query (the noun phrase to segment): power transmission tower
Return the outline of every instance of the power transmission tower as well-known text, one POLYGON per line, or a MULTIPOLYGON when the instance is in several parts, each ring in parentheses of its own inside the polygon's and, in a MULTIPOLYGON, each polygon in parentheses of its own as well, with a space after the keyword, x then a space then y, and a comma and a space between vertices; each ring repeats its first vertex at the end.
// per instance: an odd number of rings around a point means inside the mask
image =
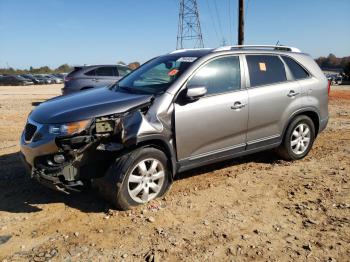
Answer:
POLYGON ((194 48, 203 48, 204 46, 199 17, 198 7, 197 0, 180 0, 179 24, 178 25, 177 45, 177 49, 181 49, 185 48, 185 42, 191 42, 194 48))

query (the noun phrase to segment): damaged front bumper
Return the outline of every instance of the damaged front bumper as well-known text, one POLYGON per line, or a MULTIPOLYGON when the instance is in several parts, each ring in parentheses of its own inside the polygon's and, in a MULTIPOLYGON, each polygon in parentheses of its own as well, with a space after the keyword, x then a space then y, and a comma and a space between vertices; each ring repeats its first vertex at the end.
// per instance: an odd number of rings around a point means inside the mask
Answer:
POLYGON ((48 187, 63 192, 68 193, 71 191, 80 191, 84 185, 80 174, 82 159, 82 153, 65 151, 58 147, 56 141, 57 136, 47 133, 47 127, 31 120, 29 120, 27 125, 30 124, 35 130, 32 135, 28 135, 27 126, 26 128, 21 136, 20 142, 21 152, 21 157, 28 173, 34 179, 48 187), (61 161, 54 161, 58 159, 61 161))
POLYGON ((34 168, 26 161, 25 157, 22 152, 20 155, 26 169, 26 171, 30 176, 30 177, 46 187, 54 190, 68 194, 72 191, 76 191, 80 192, 82 190, 80 190, 84 185, 82 181, 78 180, 67 182, 69 181, 62 180, 62 176, 64 176, 62 171, 56 172, 56 174, 47 174, 44 169, 40 169, 34 168))

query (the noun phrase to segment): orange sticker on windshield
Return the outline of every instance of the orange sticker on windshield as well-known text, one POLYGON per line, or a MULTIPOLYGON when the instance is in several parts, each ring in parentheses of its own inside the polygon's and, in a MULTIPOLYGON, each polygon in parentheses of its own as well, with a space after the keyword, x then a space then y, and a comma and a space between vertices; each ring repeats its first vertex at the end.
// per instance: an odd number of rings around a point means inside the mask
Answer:
POLYGON ((180 71, 177 69, 172 69, 172 70, 168 72, 168 76, 174 76, 180 71))
POLYGON ((262 62, 261 63, 260 61, 259 66, 260 71, 266 71, 266 64, 262 62))

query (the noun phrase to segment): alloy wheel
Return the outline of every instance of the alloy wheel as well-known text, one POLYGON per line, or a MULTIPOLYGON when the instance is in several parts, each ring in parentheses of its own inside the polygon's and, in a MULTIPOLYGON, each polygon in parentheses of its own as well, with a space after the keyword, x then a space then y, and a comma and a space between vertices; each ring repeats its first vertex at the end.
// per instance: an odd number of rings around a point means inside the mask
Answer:
POLYGON ((308 125, 304 123, 300 123, 300 124, 296 126, 292 133, 291 138, 291 148, 294 154, 299 155, 303 154, 308 148, 310 143, 311 137, 310 139, 311 134, 310 129, 308 125))
POLYGON ((157 197, 162 189, 164 182, 165 176, 164 167, 162 163, 158 160, 154 158, 148 158, 150 159, 143 160, 136 164, 128 178, 128 191, 130 196, 135 202, 140 203, 145 203, 157 197))

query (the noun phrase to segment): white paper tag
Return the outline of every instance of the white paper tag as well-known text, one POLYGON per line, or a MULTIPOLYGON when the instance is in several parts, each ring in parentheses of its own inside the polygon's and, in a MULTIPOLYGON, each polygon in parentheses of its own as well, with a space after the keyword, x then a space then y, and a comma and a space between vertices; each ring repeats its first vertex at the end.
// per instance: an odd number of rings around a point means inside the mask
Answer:
POLYGON ((191 63, 195 61, 197 58, 198 57, 180 57, 178 60, 177 58, 177 62, 187 62, 191 63))

